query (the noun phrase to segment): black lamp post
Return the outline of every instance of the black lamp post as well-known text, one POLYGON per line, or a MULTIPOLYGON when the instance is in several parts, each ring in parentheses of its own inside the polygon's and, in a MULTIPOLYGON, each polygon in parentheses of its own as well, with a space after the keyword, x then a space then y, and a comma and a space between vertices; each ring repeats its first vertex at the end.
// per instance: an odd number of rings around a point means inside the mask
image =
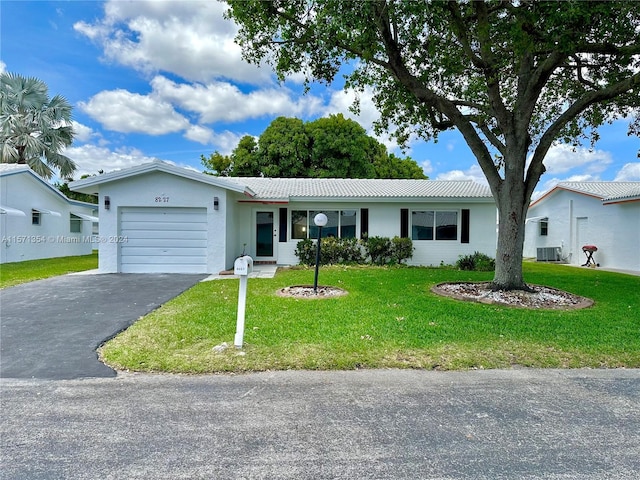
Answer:
POLYGON ((314 218, 314 222, 317 227, 318 225, 318 230, 317 247, 315 267, 314 288, 314 294, 318 295, 317 294, 317 289, 319 268, 321 253, 321 237, 322 227, 326 226, 328 222, 328 217, 323 213, 318 213, 314 218))

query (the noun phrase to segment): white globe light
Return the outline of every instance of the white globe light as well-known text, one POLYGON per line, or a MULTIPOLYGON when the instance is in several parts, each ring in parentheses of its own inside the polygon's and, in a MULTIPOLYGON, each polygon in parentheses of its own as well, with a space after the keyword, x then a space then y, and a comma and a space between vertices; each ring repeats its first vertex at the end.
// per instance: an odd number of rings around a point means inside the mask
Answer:
POLYGON ((321 227, 325 227, 328 222, 328 217, 323 213, 318 213, 314 218, 314 222, 316 226, 321 227))

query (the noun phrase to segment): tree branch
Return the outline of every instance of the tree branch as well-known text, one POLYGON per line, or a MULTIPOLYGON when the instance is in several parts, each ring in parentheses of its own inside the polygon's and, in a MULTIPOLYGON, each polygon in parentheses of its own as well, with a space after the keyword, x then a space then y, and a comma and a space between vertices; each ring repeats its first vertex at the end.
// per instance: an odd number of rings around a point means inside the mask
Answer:
POLYGON ((620 95, 634 89, 640 88, 640 72, 630 77, 600 90, 587 92, 578 99, 554 121, 542 136, 534 152, 531 163, 526 175, 525 186, 529 195, 533 194, 533 190, 544 170, 543 161, 549 149, 561 131, 568 123, 576 118, 583 112, 592 105, 615 98, 620 95))

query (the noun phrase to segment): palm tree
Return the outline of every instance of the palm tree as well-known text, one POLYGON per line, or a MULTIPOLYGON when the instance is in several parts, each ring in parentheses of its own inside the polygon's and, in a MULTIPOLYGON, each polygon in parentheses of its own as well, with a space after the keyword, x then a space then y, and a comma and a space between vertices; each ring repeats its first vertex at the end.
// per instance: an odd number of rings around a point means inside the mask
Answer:
POLYGON ((29 78, 9 73, 1 73, 0 81, 0 162, 26 164, 39 175, 48 179, 54 174, 54 169, 58 170, 61 178, 70 178, 77 167, 75 162, 59 152, 72 143, 74 134, 71 122, 71 106, 64 97, 57 95, 49 100, 47 84, 36 78, 29 78))

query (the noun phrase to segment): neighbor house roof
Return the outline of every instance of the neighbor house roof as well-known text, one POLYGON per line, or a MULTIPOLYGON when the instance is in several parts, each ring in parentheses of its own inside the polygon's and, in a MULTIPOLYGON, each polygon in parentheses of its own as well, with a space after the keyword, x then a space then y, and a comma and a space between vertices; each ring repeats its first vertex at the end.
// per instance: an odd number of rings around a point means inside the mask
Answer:
POLYGON ((542 201, 553 193, 559 190, 563 190, 572 192, 597 198, 605 204, 619 203, 633 201, 640 201, 640 182, 560 182, 553 188, 531 203, 531 207, 542 201))
POLYGON ((87 192, 95 189, 97 185, 136 175, 153 171, 162 171, 175 174, 195 180, 216 185, 234 191, 244 193, 255 200, 262 201, 284 201, 307 200, 319 201, 381 199, 389 200, 396 199, 447 199, 458 198, 494 201, 488 186, 471 181, 444 181, 422 180, 377 179, 264 178, 260 177, 216 177, 178 167, 159 161, 154 162, 89 178, 69 184, 72 190, 87 192))
MULTIPOLYGON (((0 163, 0 177, 9 177, 15 175, 24 174, 29 175, 51 192, 70 204, 72 205, 84 207, 90 207, 94 209, 99 207, 95 204, 74 200, 67 197, 59 190, 33 171, 27 164, 15 164, 0 163)), ((5 213, 11 210, 16 210, 3 206, 2 209, 5 213)))

